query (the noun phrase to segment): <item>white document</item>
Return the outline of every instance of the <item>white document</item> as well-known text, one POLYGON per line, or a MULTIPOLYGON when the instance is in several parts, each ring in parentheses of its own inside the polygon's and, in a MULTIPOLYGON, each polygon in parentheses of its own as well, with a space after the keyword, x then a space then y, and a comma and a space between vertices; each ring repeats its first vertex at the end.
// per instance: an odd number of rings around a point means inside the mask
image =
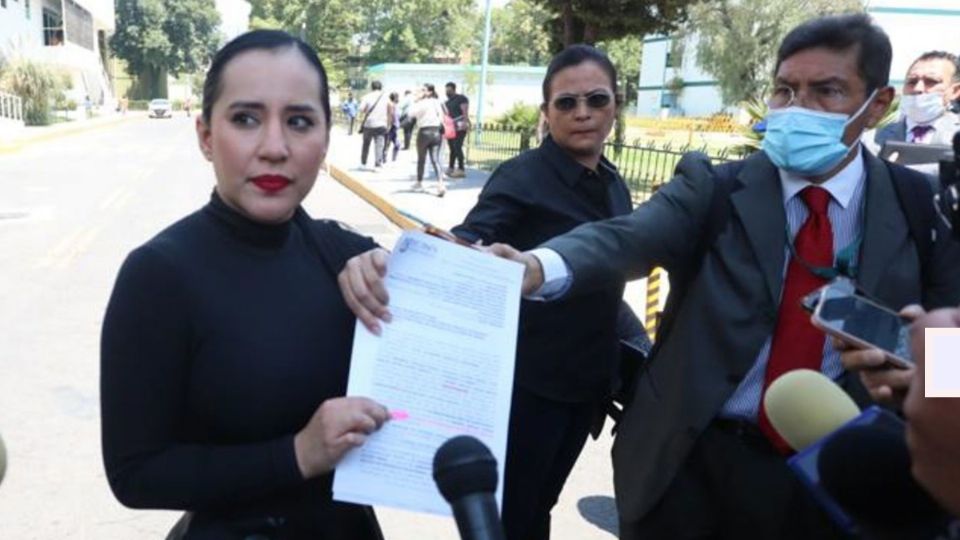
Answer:
POLYGON ((369 397, 389 408, 393 417, 361 447, 348 453, 336 469, 333 491, 335 500, 450 515, 450 508, 437 489, 431 474, 434 452, 449 438, 464 434, 474 436, 488 446, 497 460, 499 476, 497 502, 501 501, 509 415, 513 382, 523 266, 421 233, 408 231, 400 237, 389 261, 386 282, 393 322, 382 325, 382 337, 373 335, 357 322, 347 395, 369 397))

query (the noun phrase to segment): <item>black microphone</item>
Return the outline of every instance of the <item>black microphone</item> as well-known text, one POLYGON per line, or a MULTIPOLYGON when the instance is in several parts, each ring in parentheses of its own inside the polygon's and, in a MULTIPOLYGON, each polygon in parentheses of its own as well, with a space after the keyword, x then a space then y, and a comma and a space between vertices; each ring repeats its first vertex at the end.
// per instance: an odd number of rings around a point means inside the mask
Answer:
POLYGON ((952 519, 911 476, 911 460, 902 429, 872 425, 847 427, 833 435, 821 448, 817 466, 822 485, 845 511, 857 522, 864 537, 878 540, 897 539, 922 540, 940 538, 954 538, 957 528, 952 519))
POLYGON ((461 540, 501 540, 505 538, 494 495, 498 481, 496 460, 488 448, 479 440, 470 436, 457 436, 446 441, 436 452, 433 463, 433 476, 440 492, 452 507, 461 540))

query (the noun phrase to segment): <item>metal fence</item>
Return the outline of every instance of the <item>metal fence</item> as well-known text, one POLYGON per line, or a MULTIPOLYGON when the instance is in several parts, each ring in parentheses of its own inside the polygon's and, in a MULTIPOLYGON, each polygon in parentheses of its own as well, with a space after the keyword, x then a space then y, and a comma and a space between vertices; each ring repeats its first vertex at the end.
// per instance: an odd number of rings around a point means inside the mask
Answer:
POLYGON ((0 118, 8 119, 23 122, 23 105, 22 100, 20 97, 10 94, 0 92, 0 118))
MULTIPOLYGON (((632 193, 635 202, 646 200, 657 188, 671 178, 676 165, 683 154, 693 151, 698 151, 708 155, 715 164, 743 158, 745 154, 726 149, 719 152, 710 152, 708 148, 689 145, 674 147, 669 144, 657 146, 653 144, 642 145, 637 142, 633 144, 619 144, 615 142, 606 142, 603 154, 616 165, 632 193)), ((468 138, 466 148, 467 158, 471 166, 491 170, 501 163, 538 144, 532 129, 492 124, 486 124, 475 128, 468 138)))
MULTIPOLYGON (((743 158, 745 154, 726 149, 712 152, 706 147, 697 147, 690 145, 674 147, 669 144, 661 145, 648 144, 642 145, 638 140, 632 144, 618 144, 612 141, 605 144, 604 155, 616 165, 630 190, 635 202, 646 200, 657 188, 671 178, 676 165, 683 154, 692 151, 698 151, 708 155, 715 164, 743 158)), ((508 160, 538 145, 535 130, 525 127, 510 126, 501 124, 474 125, 466 141, 465 152, 469 166, 491 171, 504 161, 508 160)), ((340 110, 333 110, 334 123, 346 125, 346 118, 340 110)))

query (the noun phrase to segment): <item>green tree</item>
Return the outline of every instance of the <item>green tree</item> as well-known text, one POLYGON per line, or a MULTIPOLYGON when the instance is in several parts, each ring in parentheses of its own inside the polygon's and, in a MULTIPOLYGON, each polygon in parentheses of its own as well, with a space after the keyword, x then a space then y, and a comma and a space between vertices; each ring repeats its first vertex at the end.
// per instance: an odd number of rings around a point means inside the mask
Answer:
MULTIPOLYGON (((512 0, 503 7, 494 9, 492 13, 492 28, 489 55, 490 64, 499 64, 545 65, 550 59, 550 35, 546 29, 546 24, 552 15, 545 7, 530 0, 512 0)), ((481 51, 483 35, 483 26, 478 24, 477 51, 481 51)))
POLYGON ((795 26, 807 19, 824 14, 863 11, 862 0, 714 0, 691 7, 688 31, 697 35, 697 56, 699 66, 718 81, 724 105, 732 105, 753 99, 762 99, 770 83, 778 47, 784 36, 795 26))
POLYGON ((617 68, 620 90, 625 100, 624 104, 630 103, 636 100, 643 43, 640 36, 631 35, 616 39, 597 43, 597 47, 605 51, 617 68))
POLYGON ((335 88, 346 83, 348 66, 358 56, 359 46, 357 40, 364 21, 364 10, 362 2, 355 0, 330 0, 319 2, 312 0, 251 0, 251 28, 269 28, 280 29, 301 37, 316 49, 328 73, 331 87, 335 88))
POLYGON ((554 15, 548 26, 553 39, 553 49, 557 51, 568 45, 580 42, 593 44, 599 41, 608 41, 631 35, 640 36, 653 33, 663 33, 672 31, 685 21, 688 7, 700 0, 534 0, 549 10, 554 15))
POLYGON ((196 72, 205 66, 220 44, 221 37, 217 29, 220 19, 213 0, 116 0, 116 31, 109 44, 119 57, 126 61, 131 74, 138 78, 132 96, 142 98, 167 97, 166 75, 196 72))
POLYGON ((364 31, 360 36, 362 45, 369 49, 366 56, 369 63, 402 62, 457 61, 475 43, 476 29, 482 25, 479 13, 473 2, 451 2, 447 0, 365 0, 364 7, 365 16, 364 31))

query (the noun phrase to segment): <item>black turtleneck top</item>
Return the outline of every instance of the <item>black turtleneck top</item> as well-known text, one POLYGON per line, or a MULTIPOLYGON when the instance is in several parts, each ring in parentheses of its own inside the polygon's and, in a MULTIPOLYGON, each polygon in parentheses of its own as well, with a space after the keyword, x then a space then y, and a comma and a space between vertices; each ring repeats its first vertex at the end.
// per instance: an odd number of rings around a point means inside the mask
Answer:
POLYGON ((272 536, 324 538, 330 519, 332 474, 305 481, 296 463, 293 438, 324 400, 345 394, 355 319, 343 302, 332 267, 326 266, 309 234, 326 235, 323 243, 340 251, 332 260, 344 260, 375 246, 373 242, 326 221, 292 220, 275 226, 256 223, 228 208, 215 193, 207 206, 176 223, 128 255, 120 271, 104 319, 101 348, 102 443, 107 476, 115 495, 124 505, 140 508, 182 509, 196 512, 196 518, 276 527, 299 534, 272 536))

